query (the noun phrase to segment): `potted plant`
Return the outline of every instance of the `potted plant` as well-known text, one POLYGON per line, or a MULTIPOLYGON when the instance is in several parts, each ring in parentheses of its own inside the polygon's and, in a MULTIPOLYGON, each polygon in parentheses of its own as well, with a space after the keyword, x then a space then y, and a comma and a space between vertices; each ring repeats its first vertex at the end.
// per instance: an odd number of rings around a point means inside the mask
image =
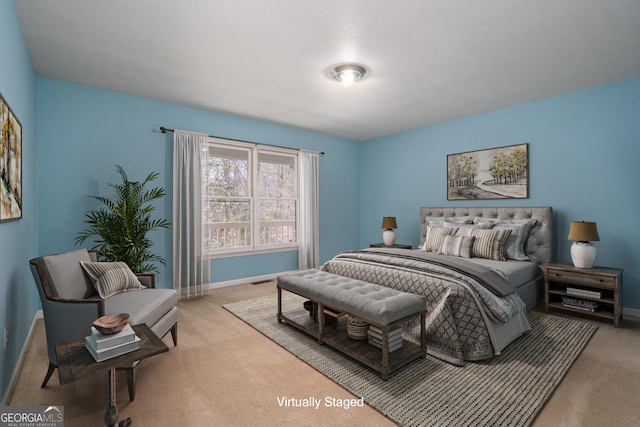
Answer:
POLYGON ((79 233, 75 240, 75 244, 82 244, 90 237, 97 243, 92 249, 97 250, 100 257, 106 261, 123 261, 136 273, 159 273, 156 263, 166 264, 165 258, 149 251, 153 244, 147 235, 151 230, 162 228, 167 228, 171 225, 166 219, 151 219, 151 213, 155 209, 152 202, 165 196, 165 190, 160 187, 146 189, 147 184, 156 179, 159 174, 155 172, 150 173, 143 182, 129 180, 122 166, 115 165, 122 179, 122 184, 108 184, 116 192, 113 200, 100 196, 90 196, 104 205, 97 210, 87 212, 85 222, 90 227, 79 233))

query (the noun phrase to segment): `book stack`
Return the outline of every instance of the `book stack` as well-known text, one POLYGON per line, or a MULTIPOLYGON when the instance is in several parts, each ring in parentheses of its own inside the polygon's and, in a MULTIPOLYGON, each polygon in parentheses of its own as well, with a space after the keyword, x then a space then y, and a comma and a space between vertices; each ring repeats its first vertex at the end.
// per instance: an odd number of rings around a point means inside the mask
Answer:
MULTIPOLYGON (((402 346, 402 326, 399 326, 388 331, 389 352, 392 352, 401 348, 402 346)), ((378 326, 370 325, 367 332, 368 340, 369 344, 374 346, 378 348, 382 348, 382 331, 378 326)))
POLYGON ((602 293, 598 291, 587 290, 578 288, 567 287, 566 290, 567 294, 570 295, 580 297, 585 297, 597 299, 601 299, 602 297, 602 293))
POLYGON ((594 312, 598 309, 598 302, 594 301, 590 301, 577 298, 567 297, 562 297, 562 305, 568 307, 585 311, 594 312))
POLYGON ((94 327, 91 328, 91 335, 85 337, 86 341, 85 346, 97 362, 101 362, 108 359, 136 350, 140 348, 140 339, 135 333, 133 329, 130 325, 126 325, 121 331, 115 334, 106 335, 101 333, 94 327))

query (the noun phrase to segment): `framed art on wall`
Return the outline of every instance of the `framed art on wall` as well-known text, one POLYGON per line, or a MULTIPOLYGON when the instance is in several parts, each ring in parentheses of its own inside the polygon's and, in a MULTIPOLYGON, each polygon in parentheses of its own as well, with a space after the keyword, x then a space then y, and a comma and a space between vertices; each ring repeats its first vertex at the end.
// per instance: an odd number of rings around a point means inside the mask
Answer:
POLYGON ((447 155, 447 200, 470 200, 528 198, 528 143, 447 155))
POLYGON ((14 220, 22 218, 22 130, 20 122, 15 116, 4 97, 0 93, 0 222, 14 220))

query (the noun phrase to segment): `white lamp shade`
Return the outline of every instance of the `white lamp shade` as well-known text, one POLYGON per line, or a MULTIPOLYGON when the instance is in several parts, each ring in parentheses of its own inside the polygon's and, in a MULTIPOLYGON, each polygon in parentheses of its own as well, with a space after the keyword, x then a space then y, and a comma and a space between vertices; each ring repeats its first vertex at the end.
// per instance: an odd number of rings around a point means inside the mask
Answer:
POLYGON ((388 229, 383 232, 383 241, 386 247, 387 246, 393 246, 395 241, 395 231, 391 229, 388 229))
POLYGON ((592 268, 594 264, 596 256, 596 248, 589 242, 579 242, 577 241, 572 243, 571 250, 571 256, 574 266, 578 268, 592 268))

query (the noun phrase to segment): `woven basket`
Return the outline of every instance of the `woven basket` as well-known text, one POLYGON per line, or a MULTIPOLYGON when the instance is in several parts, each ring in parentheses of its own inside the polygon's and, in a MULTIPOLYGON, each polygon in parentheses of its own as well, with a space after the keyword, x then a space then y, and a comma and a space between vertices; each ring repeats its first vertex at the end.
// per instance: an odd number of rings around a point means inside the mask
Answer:
POLYGON ((349 315, 347 318, 347 334, 349 338, 356 340, 367 340, 367 333, 369 326, 369 324, 358 318, 354 316, 349 315))

